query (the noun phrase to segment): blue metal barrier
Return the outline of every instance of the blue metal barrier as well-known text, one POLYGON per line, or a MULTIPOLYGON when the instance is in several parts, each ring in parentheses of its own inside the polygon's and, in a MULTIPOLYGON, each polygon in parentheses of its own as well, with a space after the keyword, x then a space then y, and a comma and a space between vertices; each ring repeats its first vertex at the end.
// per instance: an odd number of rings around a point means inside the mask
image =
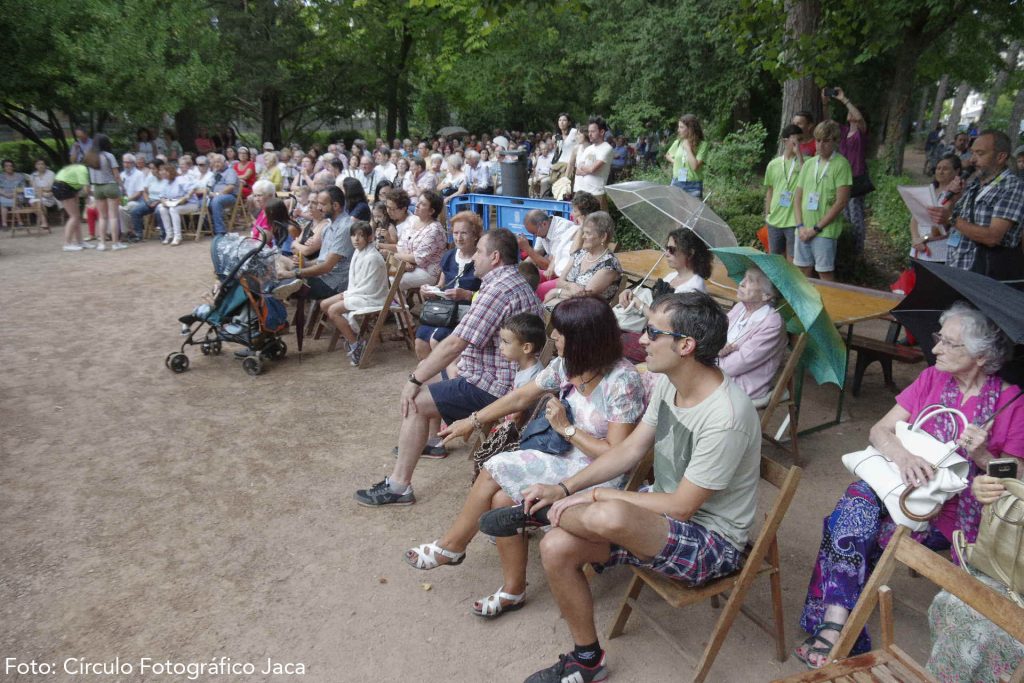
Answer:
POLYGON ((551 215, 560 216, 569 220, 572 208, 570 202, 547 199, 539 199, 470 193, 453 198, 449 205, 448 213, 449 217, 462 210, 471 210, 481 214, 485 231, 490 229, 492 223, 491 216, 491 206, 496 208, 496 227, 507 228, 515 234, 525 234, 532 242, 533 238, 524 227, 525 215, 532 209, 539 209, 551 215))

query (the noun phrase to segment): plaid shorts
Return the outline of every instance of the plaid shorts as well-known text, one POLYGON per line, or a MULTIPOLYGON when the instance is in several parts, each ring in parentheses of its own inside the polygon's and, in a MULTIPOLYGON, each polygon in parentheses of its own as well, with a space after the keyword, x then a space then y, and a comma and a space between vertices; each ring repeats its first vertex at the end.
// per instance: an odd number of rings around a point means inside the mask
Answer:
POLYGON ((694 522, 684 522, 664 515, 669 523, 669 530, 665 546, 651 561, 644 561, 620 546, 612 545, 609 560, 601 565, 594 565, 599 572, 607 567, 624 564, 650 569, 671 579, 681 581, 690 586, 699 586, 713 579, 733 573, 742 566, 743 558, 740 552, 721 535, 694 522))

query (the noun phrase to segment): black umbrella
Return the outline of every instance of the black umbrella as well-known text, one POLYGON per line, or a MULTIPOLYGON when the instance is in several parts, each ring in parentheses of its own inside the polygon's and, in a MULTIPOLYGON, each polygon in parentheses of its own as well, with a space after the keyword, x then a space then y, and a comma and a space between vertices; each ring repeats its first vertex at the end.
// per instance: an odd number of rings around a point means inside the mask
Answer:
POLYGON ((935 263, 914 260, 913 265, 916 277, 914 288, 890 313, 918 339, 930 365, 935 363, 930 336, 940 329, 939 316, 956 301, 965 301, 975 307, 1009 336, 1016 345, 1013 361, 1000 373, 1008 381, 1019 383, 1024 377, 1024 292, 984 275, 935 263))

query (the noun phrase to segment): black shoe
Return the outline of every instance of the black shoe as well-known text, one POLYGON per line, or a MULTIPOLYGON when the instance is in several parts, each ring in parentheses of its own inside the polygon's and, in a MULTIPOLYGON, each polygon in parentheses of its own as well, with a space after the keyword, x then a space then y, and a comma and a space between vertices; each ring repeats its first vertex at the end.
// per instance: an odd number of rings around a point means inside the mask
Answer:
POLYGON ((588 667, 577 661, 572 653, 559 656, 559 660, 555 665, 537 672, 526 679, 525 683, 563 683, 570 681, 577 683, 589 683, 607 680, 608 673, 605 667, 605 656, 603 652, 600 659, 593 667, 588 667))
POLYGON ((483 514, 479 520, 479 527, 481 532, 488 535, 498 537, 508 537, 516 535, 522 530, 532 527, 543 527, 549 525, 548 514, 549 508, 545 507, 539 510, 535 510, 528 515, 524 513, 522 504, 514 506, 494 509, 483 514))
MULTIPOLYGON (((422 457, 430 459, 443 459, 448 457, 448 453, 443 445, 434 446, 426 445, 421 452, 422 457)), ((397 458, 399 454, 399 447, 397 446, 392 449, 392 456, 397 458)))
POLYGON ((387 505, 394 505, 405 506, 414 504, 416 500, 411 486, 407 486, 405 492, 399 494, 391 491, 388 478, 375 484, 370 488, 356 491, 354 498, 359 505, 369 507, 377 507, 387 505))

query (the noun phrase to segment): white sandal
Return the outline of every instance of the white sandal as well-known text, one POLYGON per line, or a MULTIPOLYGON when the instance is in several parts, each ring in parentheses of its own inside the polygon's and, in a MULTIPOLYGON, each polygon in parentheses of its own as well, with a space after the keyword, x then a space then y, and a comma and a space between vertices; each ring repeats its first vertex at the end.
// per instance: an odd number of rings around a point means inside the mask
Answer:
POLYGON ((460 565, 466 557, 466 552, 454 552, 441 547, 435 542, 424 544, 409 550, 404 556, 406 562, 417 569, 426 570, 437 568, 443 564, 450 566, 460 565), (447 558, 450 562, 444 563, 438 562, 438 556, 447 558), (410 553, 414 553, 416 557, 410 557, 410 553))
POLYGON ((475 604, 473 607, 473 613, 478 616, 490 619, 496 618, 507 612, 514 611, 522 608, 525 604, 525 592, 517 595, 510 594, 503 591, 504 585, 498 591, 484 598, 479 601, 479 609, 475 604), (503 600, 512 604, 502 604, 503 600))

